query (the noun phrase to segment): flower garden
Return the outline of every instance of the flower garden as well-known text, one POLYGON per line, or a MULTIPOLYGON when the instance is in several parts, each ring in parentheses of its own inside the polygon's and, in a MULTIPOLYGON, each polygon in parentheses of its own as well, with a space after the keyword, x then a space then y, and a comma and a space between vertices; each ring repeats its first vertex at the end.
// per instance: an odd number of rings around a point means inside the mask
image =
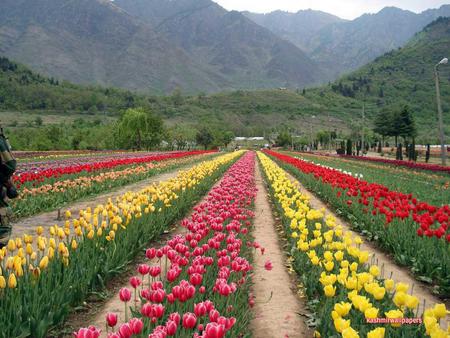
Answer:
MULTIPOLYGON (((239 151, 228 153, 194 151, 161 153, 128 153, 24 154, 16 180, 20 185, 20 198, 12 207, 22 217, 64 206, 63 220, 52 224, 38 224, 27 233, 12 239, 0 252, 0 337, 40 337, 74 336, 78 338, 179 337, 212 338, 256 337, 251 331, 272 314, 256 312, 255 304, 283 302, 283 298, 258 299, 254 294, 254 284, 277 278, 272 269, 271 255, 283 255, 293 285, 278 285, 285 297, 293 298, 304 309, 305 325, 314 337, 432 337, 449 337, 448 300, 450 293, 450 243, 448 191, 445 187, 449 179, 445 172, 430 173, 409 168, 343 158, 273 151, 239 151), (255 232, 261 207, 255 203, 258 193, 271 202, 273 221, 280 226, 279 237, 270 239, 277 244, 277 252, 266 252, 255 232), (70 210, 71 203, 90 195, 101 195, 115 188, 157 176, 164 171, 173 171, 173 178, 153 183, 75 212, 70 210), (394 279, 375 258, 376 250, 388 254, 399 269, 408 269, 408 280, 394 279), (97 312, 89 312, 90 295, 106 294, 97 312), (304 188, 328 204, 326 208, 315 208, 304 188), (263 269, 254 270, 255 258, 263 255, 265 263, 263 269), (120 284, 117 290, 105 293, 114 281, 120 284), (161 245, 154 244, 165 232, 166 236, 161 245), (78 316, 80 307, 88 311, 86 316, 78 316), (403 179, 411 183, 402 185, 392 181, 403 179), (370 242, 374 251, 366 249, 364 242, 370 242), (437 190, 427 196, 426 187, 437 190), (341 224, 341 218, 347 222, 351 230, 341 224), (68 334, 67 323, 75 323, 68 334), (262 180, 257 179, 256 171, 262 172, 262 180)), ((289 331, 283 323, 279 323, 280 337, 301 337, 299 329, 289 331)))

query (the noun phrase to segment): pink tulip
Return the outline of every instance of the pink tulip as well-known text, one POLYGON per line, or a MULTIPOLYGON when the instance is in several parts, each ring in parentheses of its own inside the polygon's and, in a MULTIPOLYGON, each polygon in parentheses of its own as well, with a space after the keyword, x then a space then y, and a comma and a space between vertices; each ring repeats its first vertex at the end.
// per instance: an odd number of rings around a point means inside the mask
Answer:
POLYGON ((130 284, 135 290, 140 284, 141 286, 142 281, 138 277, 134 276, 130 278, 130 284))
POLYGON ((126 302, 130 301, 131 297, 131 293, 129 289, 127 288, 122 288, 121 290, 120 288, 119 295, 120 299, 122 302, 126 302))
POLYGON ((225 334, 225 330, 224 326, 216 323, 208 323, 206 326, 204 334, 204 338, 223 338, 225 334))
POLYGON ((107 325, 110 327, 115 327, 117 324, 118 319, 118 315, 114 313, 108 313, 106 316, 107 325))
POLYGON ((192 313, 185 313, 183 316, 182 324, 185 329, 191 329, 195 328, 197 320, 197 317, 192 313))
POLYGON ((73 333, 74 337, 79 338, 97 338, 100 336, 101 332, 102 331, 93 326, 88 327, 90 328, 83 328, 79 329, 79 331, 73 333))
POLYGON ((273 269, 273 267, 272 263, 268 260, 266 261, 264 266, 267 271, 269 271, 273 269))
POLYGON ((133 335, 133 331, 131 327, 128 323, 124 323, 126 324, 122 324, 119 328, 119 333, 121 338, 129 338, 133 335))
POLYGON ((142 332, 144 324, 143 323, 141 319, 133 318, 129 321, 129 325, 133 333, 134 334, 138 335, 139 334, 142 332))

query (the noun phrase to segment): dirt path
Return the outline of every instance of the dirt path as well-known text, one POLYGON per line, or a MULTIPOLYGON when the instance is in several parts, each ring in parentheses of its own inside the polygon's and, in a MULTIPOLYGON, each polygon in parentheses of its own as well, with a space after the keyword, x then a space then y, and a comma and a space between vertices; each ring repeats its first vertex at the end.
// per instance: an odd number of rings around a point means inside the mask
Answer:
MULTIPOLYGON (((383 272, 384 278, 391 278, 396 282, 401 282, 409 284, 410 288, 409 291, 412 290, 414 295, 419 298, 420 302, 418 308, 418 315, 420 316, 424 310, 424 300, 425 302, 425 308, 431 307, 438 303, 443 303, 443 301, 433 295, 429 289, 429 286, 415 279, 407 268, 400 266, 393 261, 393 259, 379 249, 376 245, 369 242, 363 242, 360 248, 363 250, 367 251, 374 257, 368 262, 374 262, 371 264, 377 264, 382 272, 383 272)), ((310 206, 316 209, 325 208, 325 215, 331 215, 335 217, 338 224, 341 224, 344 230, 350 232, 354 235, 363 238, 363 236, 352 230, 348 222, 339 217, 331 211, 329 207, 313 194, 304 187, 301 183, 288 173, 288 176, 290 180, 298 185, 303 194, 309 196, 310 200, 310 206)), ((443 328, 446 328, 450 320, 448 315, 445 321, 443 318, 440 323, 444 323, 443 328)), ((450 302, 445 302, 448 309, 450 305, 450 302)))
MULTIPOLYGON (((124 186, 104 194, 94 196, 90 198, 67 205, 63 210, 71 210, 72 214, 75 215, 79 213, 79 211, 88 207, 103 203, 109 198, 113 199, 124 194, 126 191, 138 191, 151 183, 156 182, 165 181, 176 176, 180 170, 184 170, 193 167, 196 163, 191 163, 187 165, 184 165, 178 168, 164 173, 158 174, 142 181, 124 186)), ((37 226, 43 226, 46 230, 46 228, 62 222, 57 220, 58 212, 56 211, 46 212, 22 219, 13 224, 12 238, 19 237, 26 233, 28 234, 33 233, 37 226)))
POLYGON ((312 333, 298 314, 306 312, 305 307, 296 294, 296 287, 286 268, 286 259, 278 239, 278 235, 275 228, 276 224, 260 170, 260 166, 257 161, 255 177, 258 192, 255 203, 256 207, 254 222, 255 226, 254 233, 255 241, 265 248, 265 254, 261 255, 259 251, 254 255, 254 270, 252 291, 255 297, 254 316, 250 327, 255 338, 280 338, 311 337, 312 333), (266 271, 264 265, 269 258, 273 265, 272 271, 266 271))

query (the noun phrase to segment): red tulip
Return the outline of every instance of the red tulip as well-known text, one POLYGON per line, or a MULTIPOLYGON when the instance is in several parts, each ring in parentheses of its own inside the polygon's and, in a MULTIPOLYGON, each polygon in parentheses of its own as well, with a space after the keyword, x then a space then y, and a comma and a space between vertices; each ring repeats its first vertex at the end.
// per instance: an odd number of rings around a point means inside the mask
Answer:
POLYGON ((134 276, 130 278, 130 285, 135 289, 142 283, 141 279, 137 278, 139 277, 134 276))
POLYGON ((138 335, 139 334, 142 332, 144 324, 143 324, 142 320, 136 318, 132 318, 129 322, 129 325, 133 333, 134 334, 138 335))
POLYGON ((155 248, 151 248, 146 250, 146 257, 151 260, 152 258, 153 260, 156 256, 156 250, 155 248))
POLYGON ((267 271, 269 271, 273 269, 273 267, 272 263, 268 260, 266 261, 264 266, 267 271))
POLYGON ((192 329, 195 328, 197 320, 197 317, 192 313, 185 313, 183 316, 182 324, 184 328, 188 329, 192 329))
POLYGON ((115 327, 117 323, 118 319, 118 315, 114 313, 108 313, 106 316, 107 325, 110 327, 115 327))
POLYGON ((223 338, 225 334, 225 330, 224 326, 216 323, 208 323, 206 326, 204 333, 204 338, 223 338))
POLYGON ((120 288, 119 295, 120 299, 122 302, 126 302, 130 301, 131 297, 131 293, 129 289, 127 288, 122 288, 121 290, 120 288))
POLYGON ((101 330, 100 330, 93 326, 88 327, 90 328, 83 328, 79 329, 79 331, 73 333, 74 337, 79 338, 97 338, 100 336, 101 330))
POLYGON ((168 337, 169 336, 174 336, 176 333, 177 329, 177 325, 174 321, 170 320, 169 320, 166 325, 166 329, 168 337))
POLYGON ((143 276, 148 274, 150 269, 150 266, 146 264, 140 264, 138 267, 138 272, 143 276))
POLYGON ((133 335, 133 331, 131 327, 128 323, 123 323, 119 328, 119 333, 121 338, 129 338, 133 335))

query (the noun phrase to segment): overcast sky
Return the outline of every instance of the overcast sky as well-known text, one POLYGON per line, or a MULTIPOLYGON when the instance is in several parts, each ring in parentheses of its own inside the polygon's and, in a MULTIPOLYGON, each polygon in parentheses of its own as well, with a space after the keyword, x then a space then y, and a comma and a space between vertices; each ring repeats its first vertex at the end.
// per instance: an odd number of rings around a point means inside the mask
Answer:
POLYGON ((267 13, 278 9, 293 12, 303 9, 312 9, 324 11, 346 19, 353 19, 365 13, 375 13, 387 6, 393 6, 410 10, 416 12, 420 12, 429 8, 436 8, 444 4, 449 4, 450 0, 445 1, 433 0, 213 0, 228 10, 237 10, 241 11, 246 10, 261 13, 267 13))

